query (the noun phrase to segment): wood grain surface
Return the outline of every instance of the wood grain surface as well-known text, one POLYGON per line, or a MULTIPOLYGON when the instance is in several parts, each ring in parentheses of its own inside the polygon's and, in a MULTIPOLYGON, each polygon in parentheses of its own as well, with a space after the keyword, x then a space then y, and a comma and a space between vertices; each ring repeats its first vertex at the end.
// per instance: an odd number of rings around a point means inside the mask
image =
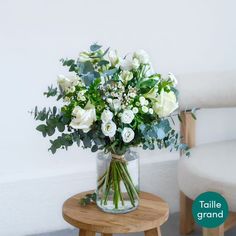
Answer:
POLYGON ((78 194, 72 197, 65 201, 63 205, 63 216, 66 221, 70 224, 74 226, 83 230, 101 233, 105 234, 122 233, 129 233, 134 232, 149 231, 146 235, 151 235, 151 229, 158 228, 168 219, 169 213, 169 208, 167 203, 159 197, 149 193, 143 192, 140 193, 140 200, 139 207, 135 210, 131 212, 124 214, 113 214, 102 212, 95 204, 91 204, 86 206, 81 206, 78 201, 87 194, 93 192, 91 191, 78 194))

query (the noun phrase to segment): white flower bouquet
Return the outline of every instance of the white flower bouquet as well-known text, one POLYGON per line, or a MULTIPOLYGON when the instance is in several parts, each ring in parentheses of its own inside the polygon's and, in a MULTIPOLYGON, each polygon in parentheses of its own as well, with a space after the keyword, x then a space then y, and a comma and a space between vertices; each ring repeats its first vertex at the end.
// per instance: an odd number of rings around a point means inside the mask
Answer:
POLYGON ((169 74, 165 79, 159 74, 153 72, 149 61, 149 57, 145 51, 141 50, 135 52, 122 58, 118 55, 117 51, 107 50, 103 51, 101 46, 97 44, 90 45, 90 50, 80 53, 78 59, 61 59, 62 64, 68 68, 72 75, 68 76, 62 75, 58 76, 58 87, 54 87, 50 86, 45 94, 47 97, 56 96, 58 100, 63 100, 63 106, 59 108, 55 106, 49 109, 45 108, 39 111, 37 107, 35 109, 35 119, 44 123, 36 127, 44 136, 52 136, 56 130, 62 134, 50 141, 51 145, 49 149, 54 154, 58 148, 67 148, 74 143, 85 148, 90 148, 93 153, 101 149, 106 153, 110 153, 116 161, 110 163, 109 168, 98 178, 99 186, 104 192, 104 205, 106 201, 109 190, 113 190, 113 198, 114 206, 117 207, 120 200, 122 203, 122 194, 120 188, 120 183, 123 182, 128 194, 129 200, 134 204, 134 198, 138 196, 138 189, 135 187, 126 167, 127 163, 123 159, 124 155, 130 147, 135 147, 139 146, 143 148, 152 150, 156 147, 160 149, 169 147, 171 149, 187 149, 186 145, 180 143, 180 139, 178 134, 172 126, 171 121, 171 115, 178 107, 178 92, 175 86, 177 82, 173 74, 169 74))

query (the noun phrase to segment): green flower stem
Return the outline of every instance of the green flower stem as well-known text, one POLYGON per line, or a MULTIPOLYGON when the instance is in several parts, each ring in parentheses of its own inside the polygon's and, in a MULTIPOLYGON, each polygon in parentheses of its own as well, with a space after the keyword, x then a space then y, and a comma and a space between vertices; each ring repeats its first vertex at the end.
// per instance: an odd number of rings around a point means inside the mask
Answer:
POLYGON ((98 183, 98 189, 104 191, 103 198, 101 201, 102 204, 106 205, 110 194, 113 193, 113 202, 115 209, 119 208, 120 201, 123 207, 125 203, 123 194, 121 191, 121 183, 123 182, 132 205, 135 206, 135 199, 138 199, 138 192, 134 185, 131 177, 128 170, 126 161, 122 159, 112 158, 112 159, 108 168, 100 178, 99 176, 98 183))

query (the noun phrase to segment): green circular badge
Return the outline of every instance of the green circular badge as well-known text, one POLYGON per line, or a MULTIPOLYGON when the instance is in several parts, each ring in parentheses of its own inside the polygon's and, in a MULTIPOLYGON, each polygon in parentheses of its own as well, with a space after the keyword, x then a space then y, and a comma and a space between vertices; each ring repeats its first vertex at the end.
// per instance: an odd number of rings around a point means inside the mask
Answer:
POLYGON ((196 223, 203 227, 208 228, 213 228, 217 227, 223 223, 227 219, 228 215, 228 205, 224 197, 218 193, 216 192, 206 192, 201 194, 197 197, 193 203, 192 208, 192 213, 196 223))

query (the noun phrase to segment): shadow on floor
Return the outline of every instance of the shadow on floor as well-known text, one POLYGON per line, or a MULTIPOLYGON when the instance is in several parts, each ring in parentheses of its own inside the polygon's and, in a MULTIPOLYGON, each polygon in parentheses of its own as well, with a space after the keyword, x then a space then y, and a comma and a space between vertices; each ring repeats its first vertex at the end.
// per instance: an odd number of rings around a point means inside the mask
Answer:
MULTIPOLYGON (((169 219, 166 224, 165 224, 161 227, 162 235, 163 236, 180 236, 179 231, 179 213, 174 213, 176 214, 171 215, 169 219)), ((69 230, 65 230, 54 232, 42 234, 32 235, 28 235, 31 236, 78 236, 78 230, 76 229, 72 230, 68 229, 69 230)), ((196 227, 196 231, 189 235, 190 236, 202 236, 200 227, 196 227)), ((234 228, 225 233, 225 236, 235 236, 236 234, 236 228, 234 228)), ((129 234, 129 235, 138 236, 143 236, 143 233, 137 233, 133 234, 129 234)), ((115 236, 119 236, 119 234, 115 234, 115 236)))

